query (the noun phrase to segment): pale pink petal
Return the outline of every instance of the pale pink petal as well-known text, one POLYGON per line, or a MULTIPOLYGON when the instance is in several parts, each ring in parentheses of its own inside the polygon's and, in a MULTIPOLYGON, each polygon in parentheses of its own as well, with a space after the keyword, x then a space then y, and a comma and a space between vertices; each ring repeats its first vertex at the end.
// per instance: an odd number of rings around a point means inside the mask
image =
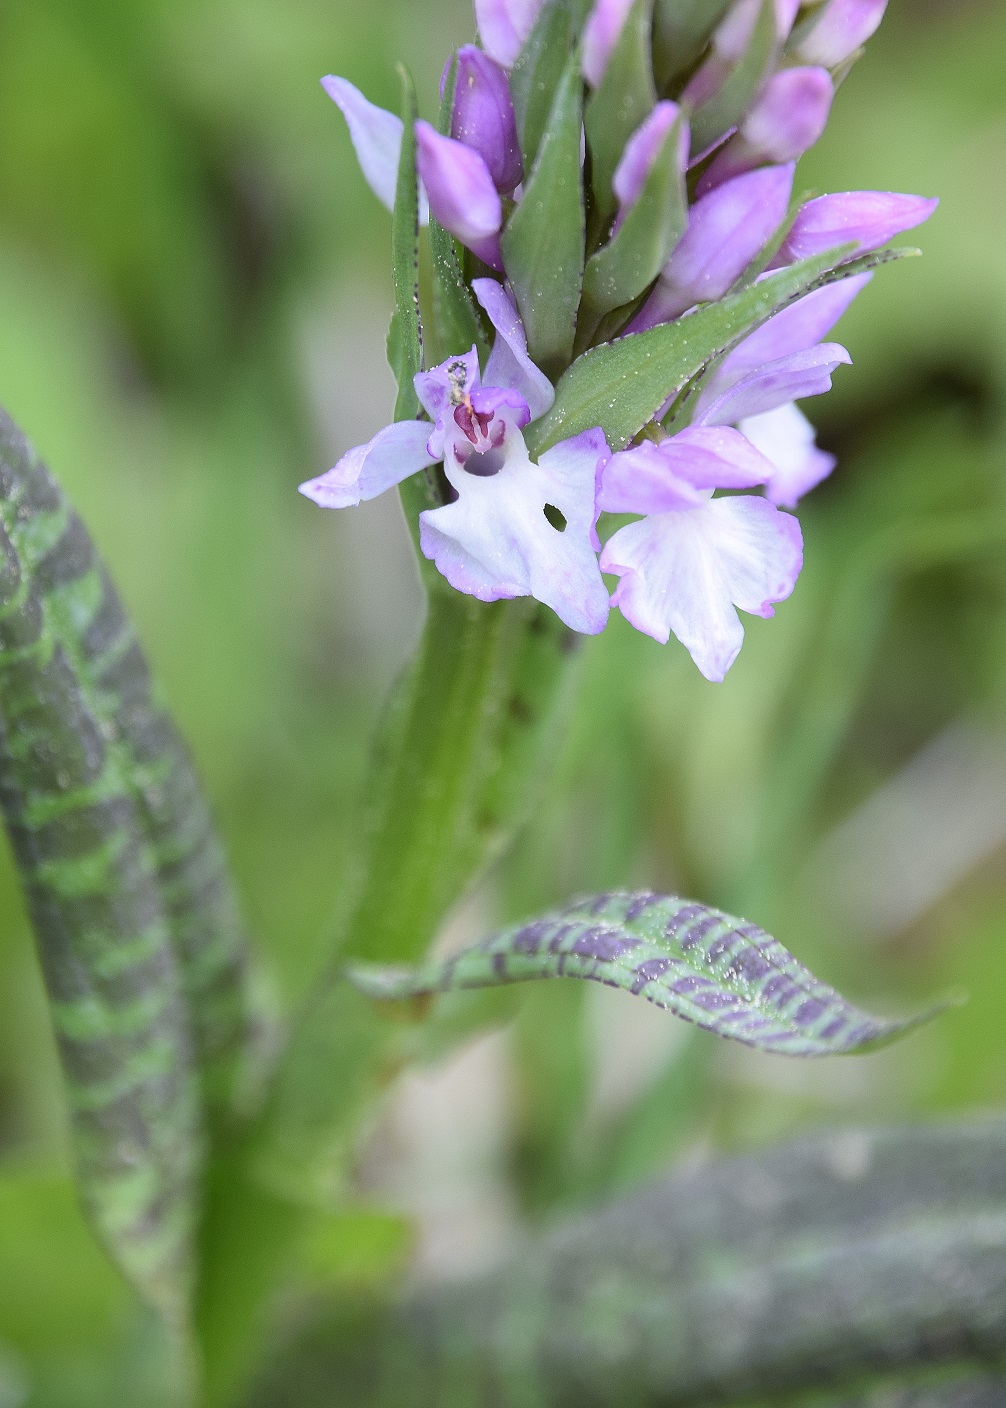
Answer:
POLYGON ((737 381, 719 395, 711 398, 704 392, 700 397, 695 412, 695 422, 706 425, 734 425, 742 419, 762 414, 794 400, 822 394, 831 389, 832 374, 839 365, 852 363, 847 350, 839 344, 824 343, 804 351, 795 353, 760 368, 737 381))
MULTIPOLYGON (((369 102, 357 88, 345 78, 329 75, 321 80, 323 88, 343 113, 363 175, 378 199, 390 210, 394 210, 403 125, 397 116, 369 102)), ((420 224, 428 224, 429 214, 425 191, 419 183, 420 224)))
POLYGON ((766 497, 778 507, 794 508, 801 497, 814 488, 830 475, 836 464, 836 457, 816 447, 814 428, 796 405, 787 404, 769 412, 742 420, 738 428, 773 464, 775 471, 766 483, 766 497))
POLYGON ((474 0, 475 15, 479 34, 486 52, 498 63, 508 69, 512 67, 530 33, 544 0, 474 0))
POLYGON ((373 498, 418 471, 436 462, 427 447, 432 426, 426 422, 410 420, 395 423, 382 429, 368 444, 351 449, 326 473, 299 486, 300 492, 323 508, 338 508, 352 506, 373 498))
POLYGON ((796 520, 755 495, 710 499, 701 506, 649 517, 619 530, 606 545, 601 555, 601 568, 622 578, 611 601, 637 629, 665 643, 672 632, 690 652, 701 673, 709 680, 722 681, 737 655, 744 637, 736 608, 767 617, 773 614, 773 605, 791 594, 802 565, 802 536, 796 520))
POLYGON ((714 488, 736 489, 750 488, 763 483, 773 475, 774 465, 739 431, 724 427, 692 426, 656 444, 648 440, 613 456, 603 469, 597 505, 605 512, 652 514, 700 505, 714 488))
POLYGON ((536 466, 531 463, 520 434, 508 436, 503 464, 493 475, 474 475, 447 461, 444 468, 459 497, 455 502, 420 515, 421 550, 454 587, 486 601, 530 595, 552 608, 564 623, 581 633, 596 634, 606 625, 609 603, 592 544, 597 464, 607 447, 597 431, 553 447, 536 466), (545 514, 547 504, 559 510, 566 521, 562 532, 551 524, 545 514))

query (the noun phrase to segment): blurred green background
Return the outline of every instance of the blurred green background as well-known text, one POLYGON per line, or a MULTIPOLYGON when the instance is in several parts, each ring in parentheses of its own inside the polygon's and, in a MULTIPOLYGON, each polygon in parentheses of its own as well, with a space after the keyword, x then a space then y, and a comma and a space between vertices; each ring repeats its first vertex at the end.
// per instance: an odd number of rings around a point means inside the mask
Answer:
MULTIPOLYGON (((827 399, 807 407, 841 467, 803 509, 807 569, 774 623, 750 620, 746 647, 725 685, 707 685, 675 643, 665 649, 614 622, 583 654, 579 706, 557 774, 517 852, 452 921, 448 943, 579 890, 629 884, 671 888, 756 918, 821 975, 870 1007, 898 1012, 950 987, 970 991, 970 1002, 909 1042, 865 1059, 803 1065, 727 1047, 621 995, 560 983, 446 1010, 424 1039, 425 1059, 398 1079, 361 1144, 353 1209, 325 1222, 291 1274, 290 1298, 378 1282, 411 1259, 421 1275, 451 1274, 491 1257, 520 1224, 620 1188, 671 1161, 785 1135, 813 1123, 897 1120, 1002 1104, 1006 1089, 1006 474, 1002 417, 1006 375, 1006 9, 996 0, 893 0, 885 25, 839 95, 828 135, 802 165, 797 184, 816 191, 871 187, 941 195, 942 207, 918 238, 926 257, 882 271, 839 330, 855 358, 827 399)), ((354 829, 354 806, 378 701, 406 656, 421 617, 417 582, 394 496, 340 515, 318 513, 294 489, 387 420, 394 388, 382 354, 390 306, 389 219, 361 180, 342 119, 317 84, 325 72, 345 73, 377 102, 395 105, 395 59, 408 58, 429 118, 444 54, 473 33, 464 0, 36 0, 0 0, 0 397, 66 485, 108 559, 208 785, 238 877, 272 1003, 292 1011, 323 962, 354 829)), ((55 1055, 23 907, 6 853, 0 861, 0 1408, 142 1401, 135 1308, 76 1211, 55 1055)))

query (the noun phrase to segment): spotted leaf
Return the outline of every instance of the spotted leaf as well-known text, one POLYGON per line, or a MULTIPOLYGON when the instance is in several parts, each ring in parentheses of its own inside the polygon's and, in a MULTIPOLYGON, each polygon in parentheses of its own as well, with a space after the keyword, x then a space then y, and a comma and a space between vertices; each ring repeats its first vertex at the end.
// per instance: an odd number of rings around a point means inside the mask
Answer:
POLYGON ((375 999, 402 1000, 438 993, 556 977, 588 979, 637 995, 706 1030, 767 1051, 804 1057, 860 1053, 891 1041, 934 1014, 899 1022, 877 1019, 857 1009, 801 965, 782 945, 755 925, 700 904, 650 893, 608 893, 583 899, 539 919, 501 932, 455 955, 408 970, 354 965, 346 974, 356 987, 375 999))

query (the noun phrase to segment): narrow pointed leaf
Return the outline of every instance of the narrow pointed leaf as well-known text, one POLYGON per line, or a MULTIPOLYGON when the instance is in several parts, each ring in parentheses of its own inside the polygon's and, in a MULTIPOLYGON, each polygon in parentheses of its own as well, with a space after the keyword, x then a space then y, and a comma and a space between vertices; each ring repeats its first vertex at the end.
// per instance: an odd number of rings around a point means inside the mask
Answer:
MULTIPOLYGON (((489 353, 489 347, 482 323, 467 285, 462 276, 456 243, 453 236, 430 214, 429 238, 433 270, 433 316, 442 359, 467 352, 473 344, 477 345, 483 366, 489 353)), ((452 65, 445 86, 438 119, 438 131, 449 136, 457 62, 452 65)))
POLYGON ((731 0, 656 0, 653 25, 653 58, 655 79, 660 93, 667 93, 691 70, 700 58, 717 26, 728 8, 731 0))
POLYGON ((524 433, 530 451, 536 455, 565 438, 600 425, 613 449, 623 449, 666 402, 676 396, 718 358, 777 312, 813 289, 914 252, 900 249, 887 250, 839 264, 849 245, 780 271, 743 292, 707 306, 686 317, 587 351, 564 373, 556 388, 556 401, 548 414, 530 425, 524 433))
POLYGON ((804 1057, 861 1053, 894 1039, 933 1014, 900 1023, 869 1017, 817 979, 776 941, 756 926, 703 905, 647 893, 615 893, 591 897, 532 922, 505 931, 447 959, 427 963, 414 970, 353 967, 347 973, 355 987, 380 1000, 403 1000, 428 994, 554 977, 580 978, 622 989, 713 1033, 768 1051, 804 1057))
POLYGON ((583 302, 586 315, 597 318, 632 301, 657 277, 684 231, 687 220, 687 195, 678 157, 682 122, 680 117, 667 134, 638 199, 630 208, 614 237, 588 260, 584 275, 583 302))
POLYGON ((504 263, 527 334, 530 356, 553 380, 571 360, 584 263, 584 214, 580 141, 582 118, 582 85, 577 52, 569 60, 556 94, 540 149, 521 201, 510 218, 501 240, 504 263))
MULTIPOLYGON (((83 1200, 106 1247, 143 1296, 175 1324, 185 1323, 190 1290, 197 1182, 202 1156, 201 1106, 194 1034, 186 1002, 183 954, 176 949, 165 883, 173 877, 184 907, 196 835, 170 825, 172 806, 188 811, 187 787, 174 790, 175 741, 151 702, 145 665, 84 529, 11 421, 0 418, 0 801, 31 915, 64 1071, 83 1200), (165 801, 152 809, 151 790, 166 783, 165 801)), ((201 991, 219 956, 209 928, 195 938, 193 987, 201 991)), ((213 1025, 221 1014, 211 980, 213 1025)))
POLYGON ((419 217, 414 125, 418 114, 413 81, 404 66, 400 66, 403 132, 392 231, 392 260, 395 306, 388 338, 388 358, 398 386, 395 414, 396 421, 418 416, 420 407, 413 383, 413 376, 422 370, 422 335, 419 305, 418 276, 419 217))
POLYGON ((584 124, 592 162, 592 187, 597 209, 597 221, 602 227, 614 212, 616 203, 612 189, 612 179, 628 140, 653 109, 657 100, 651 63, 651 25, 653 0, 635 0, 610 58, 601 83, 587 101, 584 124))
POLYGON ((745 114, 772 69, 778 45, 775 0, 762 0, 761 10, 747 50, 729 74, 717 92, 696 110, 692 118, 692 153, 696 156, 704 152, 733 128, 745 114))
POLYGON ((525 173, 532 171, 549 117, 556 93, 568 61, 573 41, 573 25, 568 6, 563 0, 551 0, 542 9, 510 75, 510 87, 525 173))

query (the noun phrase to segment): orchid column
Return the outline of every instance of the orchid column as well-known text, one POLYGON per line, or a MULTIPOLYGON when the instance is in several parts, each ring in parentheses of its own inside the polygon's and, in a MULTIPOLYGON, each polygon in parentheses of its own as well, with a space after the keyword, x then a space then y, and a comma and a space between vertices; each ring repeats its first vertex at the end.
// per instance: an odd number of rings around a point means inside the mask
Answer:
MULTIPOLYGON (((404 74, 401 117, 376 108, 344 77, 323 80, 345 117, 367 182, 392 212, 396 310, 387 348, 400 387, 394 421, 301 491, 324 508, 348 508, 397 485, 416 545, 429 607, 415 664, 393 699, 379 740, 358 889, 347 908, 341 951, 393 962, 418 958, 450 906, 511 837, 544 777, 577 638, 602 632, 612 606, 659 643, 676 636, 709 681, 723 680, 744 640, 739 610, 768 617, 796 586, 804 547, 793 507, 835 467, 797 403, 829 389, 833 372, 851 359, 842 345, 823 340, 876 267, 905 251, 881 250, 890 238, 926 220, 936 203, 913 196, 854 191, 791 207, 795 161, 822 134, 838 82, 882 17, 886 0, 708 0, 475 0, 480 47, 467 43, 447 62, 437 125, 419 119, 411 83, 404 74), (417 268, 428 251, 433 300, 420 308, 417 268)), ((302 1152, 340 1134, 353 1101, 298 1088, 296 1059, 279 1097, 286 1135, 302 1152)), ((302 1045, 329 1040, 356 1000, 335 988, 304 1021, 302 1045)))

